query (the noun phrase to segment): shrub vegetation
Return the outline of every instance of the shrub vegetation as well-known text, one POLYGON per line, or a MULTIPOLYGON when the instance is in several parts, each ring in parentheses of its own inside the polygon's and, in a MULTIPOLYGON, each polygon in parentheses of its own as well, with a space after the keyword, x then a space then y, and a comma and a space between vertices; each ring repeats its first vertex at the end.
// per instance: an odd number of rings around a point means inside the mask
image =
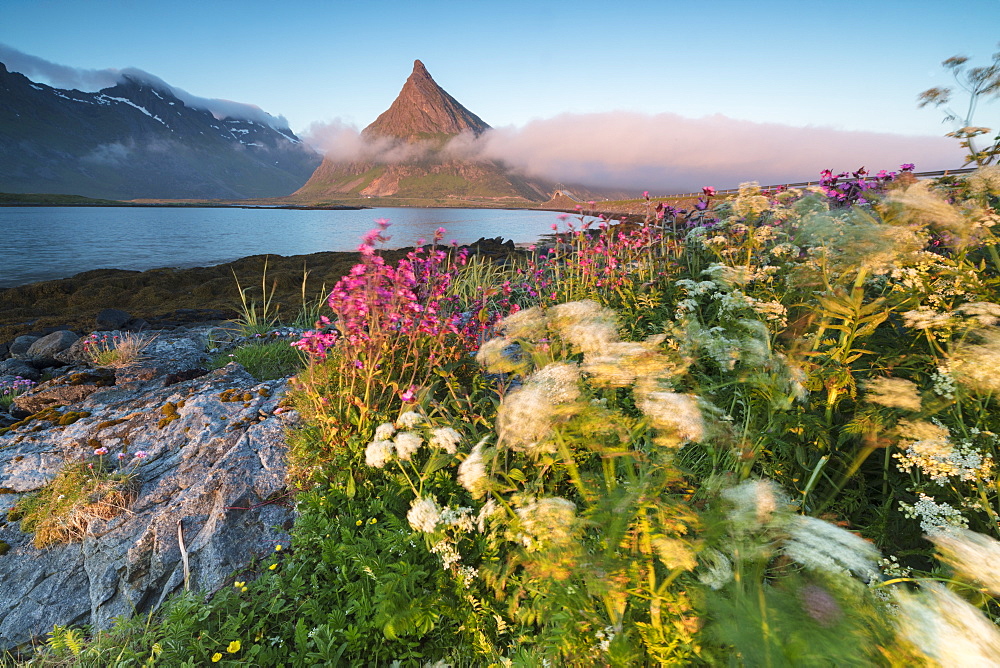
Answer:
POLYGON ((82 665, 579 665, 975 665, 1000 657, 996 596, 1000 594, 1000 499, 995 461, 1000 454, 999 380, 1000 167, 985 167, 958 182, 915 182, 906 164, 900 173, 826 174, 816 191, 763 191, 752 182, 723 202, 709 189, 690 211, 650 203, 645 225, 615 225, 581 216, 524 262, 486 267, 434 242, 391 265, 375 251, 385 224, 364 238, 361 262, 331 291, 328 314, 297 345, 311 360, 295 382, 294 400, 305 425, 290 437, 290 482, 297 490, 298 517, 292 542, 261 558, 218 593, 177 596, 155 613, 88 634, 57 628, 34 662, 75 661, 82 665))

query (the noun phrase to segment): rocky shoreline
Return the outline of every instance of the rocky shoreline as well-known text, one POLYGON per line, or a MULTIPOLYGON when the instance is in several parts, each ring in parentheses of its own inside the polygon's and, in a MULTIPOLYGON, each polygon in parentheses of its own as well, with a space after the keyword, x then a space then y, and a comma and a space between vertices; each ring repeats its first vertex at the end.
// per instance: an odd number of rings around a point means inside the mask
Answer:
MULTIPOLYGON (((166 329, 197 324, 215 324, 239 316, 240 288, 244 290, 248 301, 263 303, 265 287, 271 298, 271 307, 283 321, 291 319, 300 311, 303 300, 314 303, 361 259, 358 252, 320 252, 295 256, 257 255, 214 266, 182 269, 161 268, 144 271, 97 269, 66 278, 0 289, 0 362, 9 356, 9 346, 19 335, 43 336, 59 330, 70 330, 81 336, 101 327, 97 322, 98 313, 106 309, 117 309, 128 313, 135 321, 133 329, 166 329)), ((483 238, 467 247, 472 252, 491 257, 503 257, 516 252, 513 242, 483 238)), ((387 262, 394 263, 412 249, 405 248, 382 253, 387 262)))

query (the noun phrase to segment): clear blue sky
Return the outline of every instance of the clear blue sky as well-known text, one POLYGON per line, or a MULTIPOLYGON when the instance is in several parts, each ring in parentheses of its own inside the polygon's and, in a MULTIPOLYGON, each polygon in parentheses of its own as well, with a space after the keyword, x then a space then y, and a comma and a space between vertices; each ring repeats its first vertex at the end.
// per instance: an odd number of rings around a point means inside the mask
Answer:
POLYGON ((738 119, 910 134, 938 134, 943 131, 938 112, 914 108, 916 94, 948 79, 939 62, 959 52, 985 63, 1000 42, 1000 0, 955 1, 919 0, 868 2, 699 2, 668 0, 649 2, 532 1, 480 2, 378 0, 373 2, 177 0, 168 3, 137 0, 3 0, 0 16, 0 43, 55 63, 89 69, 138 67, 196 95, 253 103, 271 113, 285 115, 294 131, 334 117, 363 127, 388 106, 409 73, 414 58, 421 59, 438 82, 492 126, 516 125, 566 112, 626 110, 696 117, 717 113, 738 119))
MULTIPOLYGON (((982 65, 1000 48, 1000 0, 888 0, 860 2, 659 0, 650 2, 509 0, 503 2, 383 0, 352 1, 171 0, 0 0, 0 44, 57 64, 87 69, 138 67, 195 96, 251 103, 286 119, 299 134, 315 123, 341 122, 361 129, 387 108, 410 73, 413 59, 421 59, 437 82, 471 110, 496 128, 534 128, 532 151, 552 132, 541 122, 567 113, 590 115, 596 128, 612 117, 625 129, 670 114, 673 133, 659 141, 661 155, 690 134, 712 135, 716 155, 734 145, 750 146, 736 120, 787 126, 937 137, 954 128, 942 123, 940 110, 916 108, 916 95, 929 87, 951 83, 940 62, 959 53, 982 65), (686 119, 704 119, 686 129, 686 119)), ((908 151, 909 142, 864 158, 852 147, 844 158, 828 154, 838 142, 829 140, 798 164, 759 178, 787 178, 825 166, 843 170, 865 164, 893 168, 892 161, 913 161, 923 168, 957 167, 961 157, 941 157, 941 147, 908 151)), ((763 138, 771 153, 756 152, 756 163, 717 176, 722 180, 750 177, 788 150, 763 138)), ((976 124, 1000 127, 1000 103, 981 107, 976 124)), ((545 156, 523 150, 520 164, 529 167, 543 158, 557 162, 558 140, 545 156)), ((672 163, 672 177, 699 166, 693 160, 672 163)), ((585 150, 611 152, 616 143, 610 138, 585 150)), ((550 165, 550 173, 572 178, 575 172, 550 165)), ((871 142, 859 134, 851 147, 871 142)), ((697 181, 717 174, 708 169, 697 181)))

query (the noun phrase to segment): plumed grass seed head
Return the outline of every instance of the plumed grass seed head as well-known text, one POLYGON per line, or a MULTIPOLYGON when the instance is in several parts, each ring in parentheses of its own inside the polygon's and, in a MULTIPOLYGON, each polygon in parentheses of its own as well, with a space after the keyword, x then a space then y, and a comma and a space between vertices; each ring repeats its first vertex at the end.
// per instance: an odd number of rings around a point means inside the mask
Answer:
POLYGON ((914 412, 919 412, 922 408, 922 401, 917 386, 911 381, 905 379, 892 377, 881 377, 868 382, 865 387, 866 392, 865 397, 868 402, 888 407, 914 412))
POLYGON ((1000 595, 1000 542, 986 535, 963 528, 956 527, 945 533, 939 533, 929 537, 938 549, 940 559, 951 566, 957 574, 970 581, 979 582, 995 595, 1000 595))
POLYGON ((996 666, 1000 651, 1000 632, 994 624, 975 608, 955 593, 937 583, 927 582, 922 584, 920 593, 912 593, 896 590, 897 622, 900 634, 926 657, 941 666, 996 666))
POLYGON ((880 557, 877 549, 869 543, 852 533, 823 520, 811 516, 794 515, 785 527, 789 537, 782 547, 782 552, 791 559, 809 569, 835 574, 848 571, 861 577, 877 571, 876 563, 880 557))

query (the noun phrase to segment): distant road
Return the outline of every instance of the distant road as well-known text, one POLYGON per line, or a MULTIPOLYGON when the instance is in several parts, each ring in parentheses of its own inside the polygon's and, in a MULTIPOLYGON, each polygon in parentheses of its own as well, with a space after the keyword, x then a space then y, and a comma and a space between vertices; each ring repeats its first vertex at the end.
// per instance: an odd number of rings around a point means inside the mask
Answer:
MULTIPOLYGON (((913 172, 914 176, 918 178, 935 178, 943 176, 959 174, 964 174, 973 172, 977 168, 959 168, 957 169, 922 172, 913 172)), ((818 185, 819 181, 810 181, 808 182, 789 183, 761 186, 761 190, 772 190, 781 187, 791 188, 800 187, 805 187, 818 185)), ((701 191, 700 192, 690 193, 667 195, 651 196, 650 199, 671 199, 696 198, 702 195, 701 191)), ((729 189, 718 189, 714 192, 718 195, 738 194, 739 188, 731 188, 729 189)), ((565 190, 563 193, 569 195, 565 190)))

